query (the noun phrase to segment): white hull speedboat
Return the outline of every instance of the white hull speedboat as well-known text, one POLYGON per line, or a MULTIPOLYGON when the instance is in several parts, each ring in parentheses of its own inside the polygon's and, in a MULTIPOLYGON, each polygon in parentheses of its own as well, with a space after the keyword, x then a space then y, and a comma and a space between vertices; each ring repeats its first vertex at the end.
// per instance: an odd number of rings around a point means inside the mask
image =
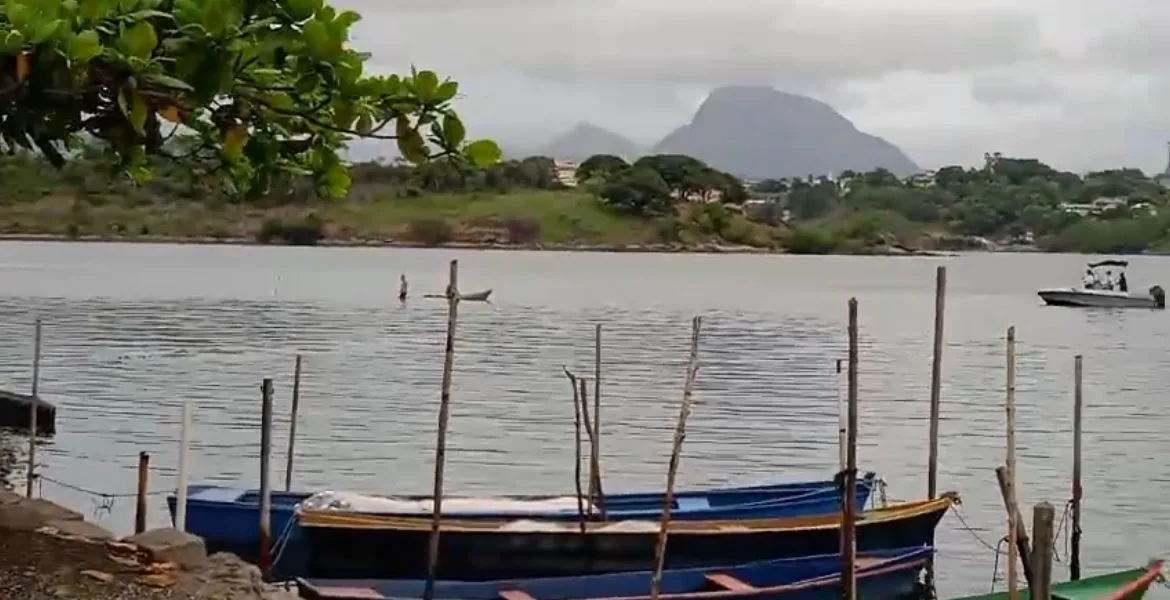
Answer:
POLYGON ((1165 293, 1160 286, 1155 285, 1146 293, 1130 293, 1117 291, 1081 288, 1054 288, 1037 291, 1039 295, 1047 305, 1059 306, 1112 308, 1128 308, 1165 309, 1166 305, 1165 293))

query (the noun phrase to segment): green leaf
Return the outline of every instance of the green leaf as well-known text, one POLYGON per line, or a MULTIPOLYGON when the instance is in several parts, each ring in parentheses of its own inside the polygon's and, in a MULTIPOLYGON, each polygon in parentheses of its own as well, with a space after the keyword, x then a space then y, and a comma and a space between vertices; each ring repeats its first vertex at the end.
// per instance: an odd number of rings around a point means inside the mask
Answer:
POLYGON ((429 103, 434 102, 437 95, 438 88, 440 83, 437 75, 432 71, 420 71, 413 77, 416 94, 425 103, 429 103))
POLYGON ((55 19, 38 27, 29 41, 35 45, 41 44, 53 37, 57 32, 59 28, 65 24, 65 20, 55 19))
POLYGON ((478 140, 468 144, 464 147, 463 152, 464 156, 474 165, 481 168, 489 166, 499 161, 502 156, 502 152, 500 148, 494 141, 488 140, 478 140))
POLYGON ((96 31, 92 30, 85 30, 80 33, 70 41, 68 49, 68 55, 71 60, 79 62, 86 62, 100 55, 102 51, 102 47, 100 41, 100 37, 96 31))
POLYGON ((444 117, 442 127, 443 140, 448 147, 453 148, 458 148, 461 143, 465 140, 466 132, 464 125, 456 115, 449 114, 444 117))
POLYGON ((351 176, 345 166, 339 163, 335 163, 325 170, 321 177, 321 187, 327 196, 334 198, 340 198, 344 197, 352 182, 351 176))
POLYGON ((367 112, 358 117, 354 128, 356 132, 362 135, 368 135, 373 128, 373 119, 367 112))
POLYGON ((282 0, 281 3, 292 19, 296 21, 302 21, 310 18, 323 6, 323 0, 282 0))
POLYGON ((124 89, 119 96, 119 105, 124 115, 133 128, 139 135, 143 135, 145 130, 145 123, 148 112, 148 107, 144 100, 136 91, 129 89, 124 89))
POLYGON ((7 54, 14 54, 24 46, 24 36, 19 31, 11 30, 0 37, 0 53, 7 54))
POLYGON ((327 56, 329 51, 330 39, 326 25, 319 20, 314 19, 305 23, 302 29, 302 36, 311 54, 318 58, 323 58, 327 56))
POLYGON ((403 134, 401 134, 397 141, 398 148, 403 157, 408 161, 417 164, 423 163, 430 157, 424 140, 418 131, 412 129, 403 134))
POLYGON ((194 91, 194 88, 188 83, 180 79, 164 74, 145 74, 141 77, 146 81, 157 84, 164 87, 185 91, 194 91))
POLYGON ((119 37, 116 43, 119 50, 125 54, 133 57, 148 58, 158 44, 158 37, 154 27, 149 22, 141 21, 124 31, 119 37))
POLYGON ((453 99, 458 94, 458 83, 454 81, 448 80, 439 85, 435 93, 434 102, 437 103, 444 103, 453 99))

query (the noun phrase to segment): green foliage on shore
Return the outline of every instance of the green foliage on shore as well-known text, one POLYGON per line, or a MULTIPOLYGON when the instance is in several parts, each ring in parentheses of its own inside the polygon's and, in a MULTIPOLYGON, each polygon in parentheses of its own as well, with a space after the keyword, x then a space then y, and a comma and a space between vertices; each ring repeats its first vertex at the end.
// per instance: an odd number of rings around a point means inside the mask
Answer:
POLYGON ((86 149, 59 170, 34 153, 0 156, 0 227, 8 234, 44 233, 73 236, 159 236, 257 239, 262 242, 307 245, 334 241, 391 240, 428 245, 662 245, 681 249, 712 245, 741 245, 799 253, 867 253, 892 249, 979 249, 990 245, 1032 245, 1051 252, 1127 253, 1170 249, 1170 190, 1132 168, 1081 175, 1056 171, 1034 160, 993 157, 980 169, 943 168, 932 176, 902 180, 883 170, 829 177, 754 182, 750 187, 688 156, 647 156, 631 164, 617 157, 598 156, 581 163, 572 182, 549 157, 529 157, 480 167, 442 157, 420 165, 360 163, 348 167, 352 185, 341 202, 324 197, 310 178, 289 178, 265 195, 249 198, 225 195, 216 182, 178 163, 159 163, 153 179, 143 182, 119 174, 118 163, 96 149, 86 149))
POLYGON ((1031 245, 1045 251, 1099 253, 1133 253, 1170 246, 1170 189, 1136 169, 1116 169, 1080 175, 1058 171, 1035 159, 1010 158, 988 154, 982 168, 945 167, 931 174, 902 180, 881 169, 865 173, 844 172, 834 180, 824 177, 790 180, 765 180, 752 185, 752 193, 769 201, 756 211, 757 218, 774 224, 784 220, 792 229, 792 251, 837 251, 852 244, 873 242, 873 232, 881 231, 883 239, 910 246, 921 245, 924 237, 947 238, 957 247, 976 238, 1007 245, 1031 245), (857 229, 859 217, 869 225, 857 229))

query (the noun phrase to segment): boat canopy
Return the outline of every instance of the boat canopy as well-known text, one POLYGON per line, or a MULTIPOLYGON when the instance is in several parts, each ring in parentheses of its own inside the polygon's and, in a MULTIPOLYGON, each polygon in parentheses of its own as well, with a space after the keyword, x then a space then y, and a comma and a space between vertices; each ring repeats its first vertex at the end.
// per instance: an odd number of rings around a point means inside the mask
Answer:
POLYGON ((1128 261, 1122 260, 1111 259, 1087 264, 1089 268, 1110 267, 1117 267, 1124 268, 1128 266, 1128 261))

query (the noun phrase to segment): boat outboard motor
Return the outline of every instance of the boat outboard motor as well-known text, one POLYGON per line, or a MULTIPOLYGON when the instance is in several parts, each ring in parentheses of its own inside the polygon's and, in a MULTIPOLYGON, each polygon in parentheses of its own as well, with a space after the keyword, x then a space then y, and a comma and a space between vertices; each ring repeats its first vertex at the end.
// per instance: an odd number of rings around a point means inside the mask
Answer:
POLYGON ((1158 285, 1154 285, 1149 289, 1149 293, 1154 300, 1156 307, 1160 309, 1166 309, 1166 296, 1162 287, 1158 285))

